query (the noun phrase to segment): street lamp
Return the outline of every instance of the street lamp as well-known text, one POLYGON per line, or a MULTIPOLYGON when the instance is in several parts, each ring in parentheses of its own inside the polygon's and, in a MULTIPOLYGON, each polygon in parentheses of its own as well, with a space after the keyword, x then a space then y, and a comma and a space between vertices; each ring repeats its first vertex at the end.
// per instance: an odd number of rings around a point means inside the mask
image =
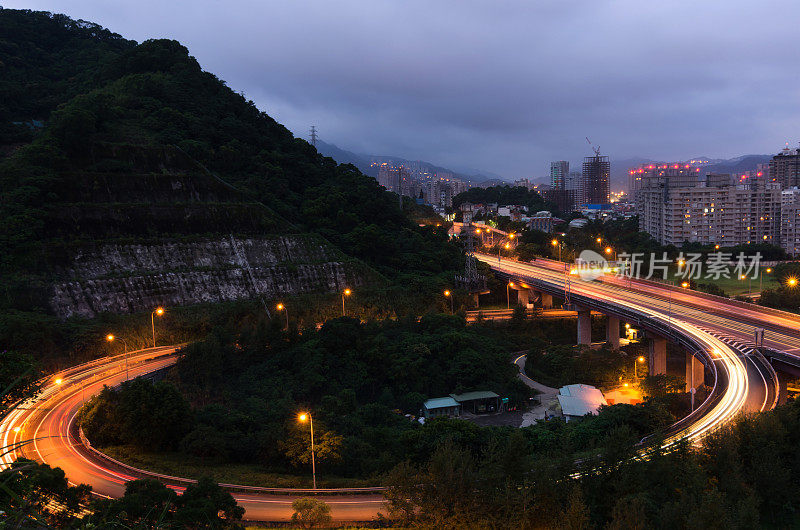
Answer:
POLYGON ((600 244, 602 243, 602 239, 601 237, 597 237, 596 240, 597 243, 600 244))
POLYGON ((345 298, 346 296, 350 296, 352 292, 350 288, 345 288, 342 292, 342 315, 345 316, 345 298))
POLYGON ((747 277, 748 281, 748 297, 751 301, 752 300, 751 291, 751 277, 743 274, 744 275, 740 275, 740 280, 744 281, 747 277))
POLYGON ((690 283, 686 281, 685 281, 681 283, 681 287, 686 288, 688 288, 690 285, 690 283))
POLYGON ((287 332, 289 328, 288 311, 288 310, 283 303, 278 303, 276 307, 277 311, 284 311, 285 315, 286 322, 286 326, 287 332))
POLYGON ((311 441, 312 470, 313 489, 316 489, 315 457, 314 445, 314 441, 313 420, 310 413, 302 413, 298 416, 299 422, 304 422, 308 420, 310 425, 311 441))
POLYGON ((797 285, 798 281, 796 278, 792 277, 791 277, 787 279, 787 284, 788 286, 793 288, 794 287, 797 285))
POLYGON ((612 252, 614 253, 614 257, 613 261, 616 261, 616 252, 610 247, 606 247, 605 250, 605 252, 607 255, 612 253, 612 252))
POLYGON ((560 240, 554 239, 551 242, 552 245, 558 247, 559 253, 559 261, 561 261, 561 252, 562 246, 559 241, 560 240))
MULTIPOLYGON (((759 274, 759 292, 761 293, 763 290, 763 274, 759 274)), ((769 274, 772 272, 772 269, 768 267, 765 270, 766 273, 769 274)))
POLYGON ((444 294, 444 296, 450 299, 451 310, 451 314, 454 313, 454 305, 452 294, 449 290, 445 290, 443 294, 444 294))
POLYGON ((634 375, 635 381, 638 377, 637 370, 637 362, 639 363, 643 363, 645 362, 645 358, 643 356, 639 356, 634 363, 634 375))
POLYGON ((123 339, 112 334, 108 334, 105 339, 109 342, 112 342, 117 339, 123 342, 124 348, 125 359, 126 381, 130 380, 129 379, 128 362, 128 349, 127 342, 123 339))
POLYGON ((165 313, 163 307, 158 307, 152 312, 151 313, 151 324, 152 328, 153 346, 155 349, 156 345, 155 333, 154 322, 154 316, 156 315, 161 316, 165 313))
POLYGON ((510 292, 509 288, 514 286, 513 282, 508 282, 507 287, 507 309, 510 309, 510 292))

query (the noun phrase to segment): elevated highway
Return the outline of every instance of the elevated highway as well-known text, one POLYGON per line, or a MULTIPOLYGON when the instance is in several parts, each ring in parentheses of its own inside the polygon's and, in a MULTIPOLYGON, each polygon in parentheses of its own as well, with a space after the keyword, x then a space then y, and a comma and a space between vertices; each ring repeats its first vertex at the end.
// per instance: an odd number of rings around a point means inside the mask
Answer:
POLYGON ((698 373, 690 364, 700 362, 705 366, 709 384, 715 389, 693 416, 682 421, 685 428, 675 435, 696 439, 742 412, 769 410, 778 403, 781 388, 779 375, 766 358, 752 343, 753 331, 758 327, 770 326, 770 332, 765 335, 765 345, 787 349, 800 348, 800 336, 792 325, 792 315, 770 315, 756 307, 746 308, 725 304, 724 299, 711 301, 690 291, 661 286, 652 282, 641 284, 610 275, 593 280, 584 280, 568 271, 566 264, 546 260, 524 263, 484 254, 475 254, 478 259, 488 264, 497 275, 509 281, 528 298, 531 292, 547 302, 552 295, 563 299, 566 290, 572 305, 578 309, 578 341, 588 344, 589 310, 609 315, 609 334, 622 320, 647 331, 657 348, 651 347, 651 372, 662 373, 666 371, 666 351, 664 339, 682 345, 687 353, 687 385, 691 373, 698 373))

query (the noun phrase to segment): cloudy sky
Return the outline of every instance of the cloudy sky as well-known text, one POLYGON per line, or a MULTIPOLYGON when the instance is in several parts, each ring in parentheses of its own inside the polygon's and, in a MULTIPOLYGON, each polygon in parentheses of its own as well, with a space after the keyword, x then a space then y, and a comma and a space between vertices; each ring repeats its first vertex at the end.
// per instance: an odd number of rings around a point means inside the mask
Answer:
POLYGON ((663 160, 682 159, 700 155, 725 158, 744 154, 777 152, 787 141, 796 146, 800 136, 800 3, 796 0, 614 0, 319 0, 127 0, 0 0, 4 7, 54 11, 95 22, 136 41, 164 36, 182 41, 206 70, 214 72, 299 136, 307 137, 309 125, 316 124, 323 140, 360 153, 387 154, 428 161, 453 168, 477 168, 510 177, 539 176, 548 173, 550 159, 577 160, 591 153, 586 135, 614 159, 642 156, 663 160))

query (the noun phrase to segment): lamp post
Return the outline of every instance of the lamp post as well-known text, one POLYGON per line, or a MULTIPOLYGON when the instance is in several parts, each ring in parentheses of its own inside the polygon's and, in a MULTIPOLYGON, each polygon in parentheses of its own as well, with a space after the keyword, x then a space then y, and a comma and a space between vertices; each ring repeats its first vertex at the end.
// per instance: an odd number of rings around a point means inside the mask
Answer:
MULTIPOLYGON (((763 274, 759 274, 759 292, 760 294, 763 290, 763 274)), ((764 271, 768 274, 772 272, 772 269, 768 267, 764 271)))
POLYGON ((751 277, 749 276, 744 275, 740 275, 740 279, 743 281, 748 278, 748 297, 752 302, 751 289, 751 277))
POLYGON ((640 363, 644 363, 646 359, 642 356, 640 356, 635 360, 634 365, 634 379, 636 380, 638 379, 637 368, 637 362, 640 363))
POLYGON ((156 347, 156 343, 154 323, 154 316, 156 315, 160 316, 163 315, 164 311, 163 307, 158 307, 152 312, 151 313, 151 321, 152 331, 153 345, 154 349, 156 347))
POLYGON ((127 343, 124 338, 117 337, 113 334, 109 334, 105 337, 107 341, 112 342, 117 339, 123 342, 124 347, 125 363, 126 377, 126 381, 130 380, 129 379, 128 360, 128 348, 127 343))
POLYGON ((311 441, 312 470, 313 489, 316 489, 315 457, 314 442, 313 420, 310 413, 303 413, 298 416, 299 422, 304 422, 308 420, 310 425, 311 441))
POLYGON ((604 251, 607 255, 613 253, 614 256, 613 261, 616 261, 616 251, 609 246, 610 247, 606 247, 604 251))
POLYGON ((342 292, 342 315, 345 316, 345 298, 346 296, 350 296, 352 292, 350 288, 345 288, 342 292))
POLYGON ((454 314, 454 306, 453 297, 451 291, 447 290, 445 290, 443 294, 444 294, 444 296, 450 299, 451 310, 451 314, 454 314))
POLYGON ((556 239, 553 239, 551 242, 552 245, 558 247, 559 253, 559 261, 562 261, 561 254, 562 245, 560 241, 556 239))
POLYGON ((508 282, 507 287, 507 309, 510 309, 510 292, 509 288, 514 286, 513 282, 508 282))
POLYGON ((283 311, 285 314, 286 329, 288 332, 289 328, 288 311, 288 310, 284 304, 282 303, 278 303, 276 307, 277 311, 283 311))

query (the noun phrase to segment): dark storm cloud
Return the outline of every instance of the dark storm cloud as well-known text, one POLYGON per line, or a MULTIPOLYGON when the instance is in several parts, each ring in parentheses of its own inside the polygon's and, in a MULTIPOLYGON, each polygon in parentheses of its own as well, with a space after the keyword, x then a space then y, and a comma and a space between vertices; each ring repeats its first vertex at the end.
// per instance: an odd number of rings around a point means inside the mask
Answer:
POLYGON ((155 1, 62 0, 54 1, 5 2, 4 6, 51 10, 94 21, 135 40, 168 36, 184 42, 207 70, 214 72, 300 136, 316 123, 325 140, 353 150, 423 159, 449 166, 482 168, 509 176, 543 175, 552 159, 576 160, 590 152, 583 136, 588 136, 615 159, 639 155, 665 159, 774 152, 787 141, 797 142, 800 88, 798 21, 800 5, 797 1, 675 1, 668 2, 551 0, 421 1, 155 1))

